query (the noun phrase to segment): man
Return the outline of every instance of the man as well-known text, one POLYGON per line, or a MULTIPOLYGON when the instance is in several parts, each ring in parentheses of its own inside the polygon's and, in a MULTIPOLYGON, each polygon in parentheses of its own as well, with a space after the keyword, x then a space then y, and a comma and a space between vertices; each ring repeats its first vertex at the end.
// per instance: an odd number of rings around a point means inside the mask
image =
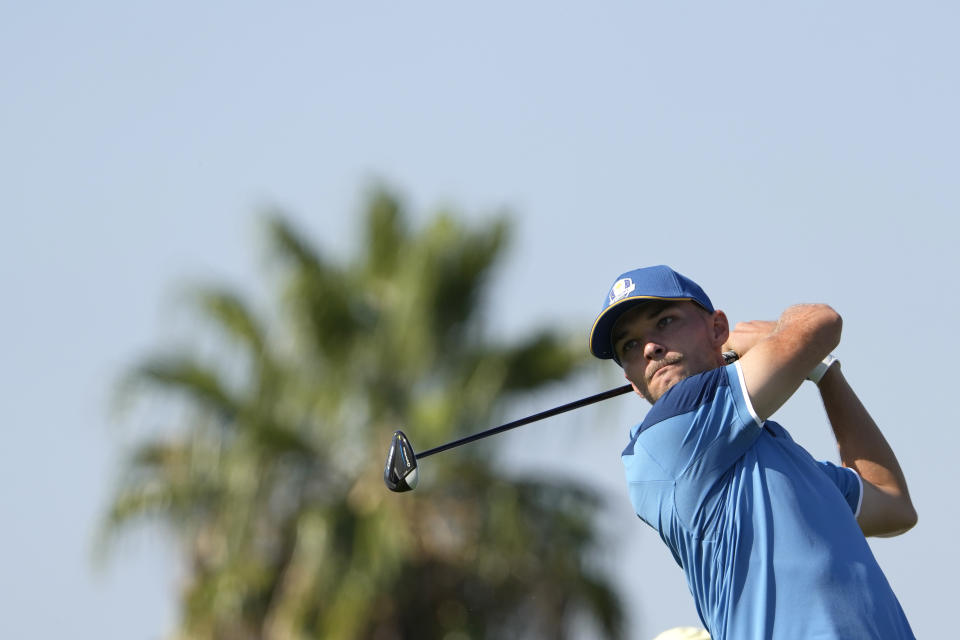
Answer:
POLYGON ((622 454, 631 500, 638 516, 658 531, 684 571, 700 617, 714 640, 817 638, 914 638, 910 625, 863 536, 900 534, 917 522, 900 466, 883 436, 842 375, 839 362, 829 353, 840 343, 841 317, 821 303, 788 307, 776 322, 755 321, 737 324, 731 333, 726 317, 695 282, 663 265, 626 272, 616 280, 592 329, 589 346, 596 357, 616 360, 637 392, 653 405, 643 421, 630 431, 631 440, 622 454), (768 419, 808 379, 816 382, 839 447, 842 467, 814 460, 780 425, 768 419), (740 359, 725 365, 725 351, 740 359))

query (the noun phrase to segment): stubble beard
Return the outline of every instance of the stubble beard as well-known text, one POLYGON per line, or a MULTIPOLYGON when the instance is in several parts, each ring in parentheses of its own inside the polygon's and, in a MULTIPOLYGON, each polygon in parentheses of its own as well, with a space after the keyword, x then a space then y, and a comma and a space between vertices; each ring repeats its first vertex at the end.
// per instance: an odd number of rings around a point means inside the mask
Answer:
POLYGON ((677 354, 663 359, 655 363, 656 366, 649 375, 646 376, 645 385, 645 395, 652 404, 654 403, 671 388, 683 380, 687 378, 690 374, 686 372, 679 373, 680 377, 672 382, 654 397, 651 386, 654 377, 661 368, 672 365, 681 364, 684 360, 683 354, 677 354))

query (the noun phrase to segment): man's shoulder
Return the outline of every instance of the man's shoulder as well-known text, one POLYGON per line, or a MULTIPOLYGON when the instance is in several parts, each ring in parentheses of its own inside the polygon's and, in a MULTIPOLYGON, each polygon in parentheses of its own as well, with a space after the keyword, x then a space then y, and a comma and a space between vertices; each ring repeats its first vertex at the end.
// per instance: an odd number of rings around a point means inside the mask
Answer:
MULTIPOLYGON (((666 436, 661 429, 648 430, 656 425, 672 424, 671 432, 686 431, 696 415, 702 415, 700 410, 706 406, 718 403, 732 402, 731 395, 728 391, 730 382, 725 368, 720 367, 690 377, 678 383, 664 394, 650 409, 642 422, 631 430, 629 443, 623 453, 628 456, 633 453, 634 447, 640 439, 650 444, 666 436)), ((672 449, 677 446, 675 442, 668 448, 672 449)))
POLYGON ((675 385, 664 394, 651 408, 642 425, 640 431, 652 425, 677 416, 694 412, 704 405, 715 402, 729 389, 729 378, 726 367, 719 367, 695 375, 685 379, 675 385))

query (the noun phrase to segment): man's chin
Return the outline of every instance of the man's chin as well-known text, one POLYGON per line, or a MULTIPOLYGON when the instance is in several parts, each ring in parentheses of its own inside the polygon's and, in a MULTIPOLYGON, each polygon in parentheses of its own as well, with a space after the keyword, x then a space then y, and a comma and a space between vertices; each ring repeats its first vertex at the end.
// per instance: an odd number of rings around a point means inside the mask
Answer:
POLYGON ((664 374, 665 380, 657 381, 656 390, 648 387, 650 390, 647 396, 652 398, 655 397, 651 402, 655 402, 666 393, 674 386, 688 377, 690 377, 684 373, 670 371, 664 374))

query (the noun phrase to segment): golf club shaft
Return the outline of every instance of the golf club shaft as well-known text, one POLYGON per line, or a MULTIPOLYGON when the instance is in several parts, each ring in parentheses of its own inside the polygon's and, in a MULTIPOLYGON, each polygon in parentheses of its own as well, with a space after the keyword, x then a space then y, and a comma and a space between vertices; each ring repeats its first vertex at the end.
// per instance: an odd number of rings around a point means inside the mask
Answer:
POLYGON ((627 384, 622 386, 538 413, 521 419, 506 423, 448 443, 414 454, 419 459, 491 436, 521 426, 601 401, 633 391, 632 385, 627 384))

